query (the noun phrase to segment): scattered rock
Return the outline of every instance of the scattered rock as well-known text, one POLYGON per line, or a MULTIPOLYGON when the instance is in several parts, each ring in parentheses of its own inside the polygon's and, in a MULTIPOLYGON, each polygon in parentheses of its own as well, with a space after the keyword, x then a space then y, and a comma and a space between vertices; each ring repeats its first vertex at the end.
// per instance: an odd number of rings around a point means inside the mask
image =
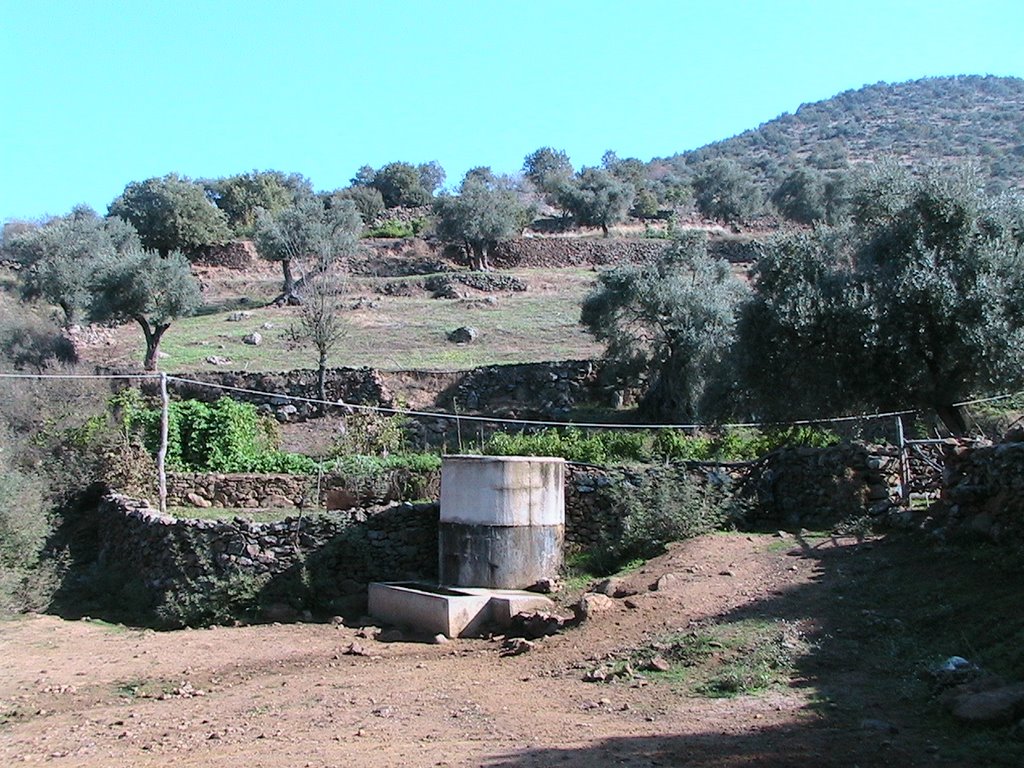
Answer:
POLYGON ((262 336, 258 331, 254 331, 244 336, 242 340, 244 344, 255 346, 261 345, 262 341, 262 336))
POLYGON ((364 656, 368 656, 371 654, 360 644, 353 641, 341 652, 345 655, 364 656))
POLYGON ((560 585, 556 580, 549 578, 544 578, 527 587, 525 590, 542 594, 551 594, 559 591, 560 585))
POLYGON ((188 492, 186 497, 191 504, 197 508, 208 508, 212 507, 212 502, 204 498, 193 492, 188 492))
POLYGON ((1007 725, 1013 723, 1024 715, 1024 684, 1017 683, 988 691, 966 694, 956 699, 952 711, 953 716, 962 722, 979 725, 1007 725))
POLYGON ((235 311, 228 314, 225 318, 227 322, 239 322, 248 319, 252 317, 252 313, 247 311, 235 311))
POLYGON ((466 343, 470 343, 478 337, 479 333, 476 328, 468 326, 463 326, 452 331, 447 334, 447 338, 449 342, 460 344, 466 343))
POLYGON ((573 610, 578 620, 582 621, 591 618, 594 614, 607 611, 613 608, 615 604, 613 600, 606 595, 593 593, 584 594, 577 604, 573 606, 573 610))
POLYGON ((503 643, 500 655, 505 657, 510 656, 515 656, 523 654, 533 650, 535 646, 533 642, 522 638, 507 638, 503 643))
POLYGON ((885 720, 868 718, 860 721, 860 728, 863 730, 870 730, 893 734, 898 733, 898 728, 885 720))
POLYGON ((438 633, 432 637, 431 642, 433 644, 439 645, 444 644, 450 642, 450 640, 445 634, 438 633))
POLYGON ((230 365, 232 361, 230 359, 223 356, 215 355, 211 355, 204 360, 209 364, 217 366, 221 366, 230 365))
POLYGON ((556 634, 568 623, 566 619, 546 612, 538 611, 539 612, 519 613, 513 617, 509 630, 509 635, 520 636, 530 639, 535 639, 556 634))
POLYGON ((625 581, 621 579, 612 577, 603 580, 594 588, 593 592, 616 598, 622 598, 631 596, 637 594, 637 590, 627 585, 625 581))
POLYGON ((659 672, 668 672, 671 668, 671 664, 660 655, 656 655, 645 665, 647 670, 659 672))
POLYGON ((666 573, 658 578, 649 588, 653 591, 657 591, 666 592, 678 590, 685 585, 685 580, 679 574, 673 573, 666 573))

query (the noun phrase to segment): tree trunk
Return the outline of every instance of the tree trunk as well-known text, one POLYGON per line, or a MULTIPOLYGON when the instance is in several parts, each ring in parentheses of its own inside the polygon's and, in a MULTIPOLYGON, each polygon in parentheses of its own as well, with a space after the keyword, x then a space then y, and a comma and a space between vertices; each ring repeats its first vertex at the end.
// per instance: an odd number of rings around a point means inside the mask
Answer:
POLYGON ((159 324, 151 327, 146 319, 142 317, 137 317, 136 320, 142 328, 146 343, 146 349, 144 361, 144 370, 149 371, 156 371, 157 367, 157 357, 159 344, 162 336, 169 326, 169 324, 159 324))
POLYGON ((318 409, 321 416, 326 415, 327 410, 326 379, 327 357, 326 352, 322 351, 319 356, 317 380, 317 396, 320 401, 318 409))
POLYGON ((487 258, 484 244, 477 242, 470 243, 470 268, 476 271, 483 271, 487 269, 487 258))
POLYGON ((301 300, 296 293, 296 284, 292 272, 290 259, 282 259, 281 261, 283 276, 283 285, 281 294, 274 300, 273 304, 295 306, 301 304, 301 300))
POLYGON ((601 228, 603 233, 603 237, 608 238, 610 233, 609 232, 609 228, 607 224, 603 222, 601 224, 601 228))

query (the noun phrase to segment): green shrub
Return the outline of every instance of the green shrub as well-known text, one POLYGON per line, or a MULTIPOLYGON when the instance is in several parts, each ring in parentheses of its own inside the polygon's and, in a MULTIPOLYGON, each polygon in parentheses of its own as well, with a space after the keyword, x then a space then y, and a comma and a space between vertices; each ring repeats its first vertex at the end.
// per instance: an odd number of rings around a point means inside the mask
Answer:
MULTIPOLYGON (((211 405, 197 400, 173 401, 168 408, 168 447, 166 460, 168 468, 181 471, 244 472, 309 474, 317 473, 320 464, 310 457, 283 452, 276 448, 276 430, 274 424, 260 415, 254 405, 223 397, 211 405)), ((154 456, 159 448, 160 411, 156 409, 141 410, 134 396, 122 394, 118 403, 123 410, 125 423, 130 431, 136 423, 144 431, 145 445, 154 456)))
POLYGON ((416 225, 412 223, 408 223, 397 220, 388 220, 377 226, 367 230, 365 236, 373 238, 411 238, 416 234, 417 230, 416 225))
POLYGON ((541 455, 561 457, 573 462, 599 464, 663 461, 734 461, 754 459, 784 445, 802 445, 825 447, 840 441, 834 433, 808 426, 762 431, 750 428, 729 428, 714 437, 707 435, 691 435, 679 430, 599 430, 588 433, 576 428, 558 429, 552 428, 530 433, 494 433, 484 445, 482 452, 489 455, 541 455))
POLYGON ((169 628, 208 626, 218 624, 227 624, 237 620, 252 620, 258 617, 260 595, 270 579, 268 575, 257 576, 242 572, 237 572, 218 579, 206 577, 188 581, 167 592, 154 612, 159 625, 169 628))
POLYGON ((372 411, 358 411, 345 418, 343 428, 335 440, 330 452, 330 456, 341 457, 349 455, 384 456, 394 453, 400 453, 406 445, 406 429, 408 418, 400 415, 388 416, 372 411))

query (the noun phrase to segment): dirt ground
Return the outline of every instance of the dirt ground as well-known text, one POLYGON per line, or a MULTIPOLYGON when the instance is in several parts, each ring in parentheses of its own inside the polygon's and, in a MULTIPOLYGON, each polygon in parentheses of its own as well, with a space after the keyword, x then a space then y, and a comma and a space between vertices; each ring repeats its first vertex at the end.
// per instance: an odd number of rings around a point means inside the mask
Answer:
POLYGON ((858 639, 830 650, 830 640, 852 629, 866 609, 843 602, 843 580, 883 569, 890 544, 851 539, 802 540, 729 533, 684 542, 625 578, 639 593, 571 629, 542 640, 521 656, 502 657, 500 638, 455 640, 445 643, 379 642, 373 630, 329 624, 267 625, 164 632, 130 629, 89 620, 70 622, 51 616, 29 616, 0 623, 0 765, 47 763, 64 766, 496 766, 859 766, 974 765, 951 757, 951 735, 922 712, 927 703, 901 694, 854 655, 858 639), (621 679, 611 683, 584 682, 585 674, 610 655, 709 620, 730 621, 746 616, 781 618, 793 624, 806 645, 787 683, 758 694, 716 699, 696 696, 671 679, 621 679), (648 586, 665 572, 678 574, 676 589, 652 592, 648 586), (369 655, 345 654, 354 642, 369 655))

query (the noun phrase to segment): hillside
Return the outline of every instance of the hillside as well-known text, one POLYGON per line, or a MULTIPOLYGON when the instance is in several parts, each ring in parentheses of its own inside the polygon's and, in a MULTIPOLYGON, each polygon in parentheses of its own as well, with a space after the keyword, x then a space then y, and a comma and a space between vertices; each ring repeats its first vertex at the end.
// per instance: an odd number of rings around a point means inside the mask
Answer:
POLYGON ((692 151, 653 161, 652 165, 667 164, 678 168, 721 157, 732 159, 757 174, 764 183, 779 176, 781 170, 804 162, 825 169, 893 156, 913 165, 931 162, 976 162, 993 181, 993 188, 1024 187, 1024 79, 988 76, 958 76, 924 79, 896 84, 880 83, 844 92, 824 101, 801 105, 794 114, 785 114, 754 129, 692 151))

